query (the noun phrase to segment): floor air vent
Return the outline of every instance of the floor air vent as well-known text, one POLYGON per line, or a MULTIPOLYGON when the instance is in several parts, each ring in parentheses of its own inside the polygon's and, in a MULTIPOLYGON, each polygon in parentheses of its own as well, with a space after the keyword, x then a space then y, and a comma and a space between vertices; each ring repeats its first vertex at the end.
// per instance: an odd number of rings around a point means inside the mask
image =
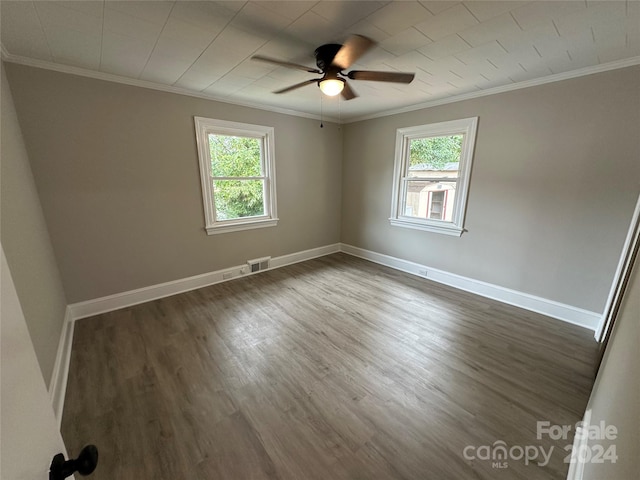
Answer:
POLYGON ((270 268, 270 261, 271 257, 265 257, 260 259, 248 260, 247 262, 249 266, 250 272, 256 272, 264 270, 270 268))

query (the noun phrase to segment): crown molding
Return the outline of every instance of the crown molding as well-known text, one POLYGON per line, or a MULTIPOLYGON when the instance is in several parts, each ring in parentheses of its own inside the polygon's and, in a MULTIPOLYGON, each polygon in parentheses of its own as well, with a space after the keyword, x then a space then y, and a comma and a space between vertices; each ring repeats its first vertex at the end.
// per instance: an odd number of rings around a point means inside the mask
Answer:
POLYGON ((244 107, 316 120, 325 121, 341 124, 346 124, 395 115, 433 107, 513 91, 614 70, 633 66, 640 65, 640 56, 606 63, 516 83, 425 102, 348 119, 343 119, 283 108, 250 102, 245 102, 193 91, 187 89, 90 70, 11 54, 7 50, 0 42, 2 60, 8 62, 106 81, 198 98, 244 107))
POLYGON ((552 75, 516 83, 468 93, 440 99, 372 114, 357 117, 343 121, 342 123, 351 123, 394 115, 462 101, 542 85, 594 74, 633 66, 640 65, 640 56, 636 56, 627 59, 615 61, 552 75))
POLYGON ((322 116, 305 112, 261 104, 234 100, 200 92, 196 92, 183 88, 160 84, 148 81, 130 78, 118 75, 95 71, 79 67, 70 66, 11 54, 2 45, 2 61, 64 73, 132 86, 203 99, 228 104, 288 115, 336 123, 341 123, 339 119, 324 115, 322 116))

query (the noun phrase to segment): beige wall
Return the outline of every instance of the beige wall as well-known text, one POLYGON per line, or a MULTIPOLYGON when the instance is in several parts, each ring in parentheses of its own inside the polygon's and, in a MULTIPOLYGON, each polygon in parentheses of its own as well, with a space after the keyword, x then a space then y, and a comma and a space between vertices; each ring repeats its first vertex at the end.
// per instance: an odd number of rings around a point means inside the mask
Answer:
POLYGON ((281 255, 339 242, 340 234, 342 131, 329 122, 321 129, 318 121, 49 71, 11 64, 6 67, 8 76, 68 299, 72 303, 195 275, 241 264, 252 258, 281 255), (208 236, 204 230, 204 220, 193 116, 199 116, 271 126, 275 127, 275 143, 279 224, 275 227, 208 236))
POLYGON ((54 364, 66 309, 66 299, 42 210, 16 114, 10 90, 3 66, 1 87, 0 200, 0 234, 2 242, 31 338, 45 383, 49 384, 54 364))
POLYGON ((592 448, 600 444, 606 452, 611 445, 615 445, 618 458, 616 464, 606 463, 601 464, 591 463, 584 464, 583 477, 576 476, 584 480, 611 480, 636 479, 640 477, 640 383, 637 367, 640 363, 640 350, 638 346, 640 342, 640 265, 637 259, 618 317, 587 407, 587 413, 590 417, 589 425, 599 425, 602 421, 617 428, 618 434, 616 439, 589 441, 588 447, 592 448))
POLYGON ((640 67, 634 67, 347 125, 341 129, 331 123, 320 129, 317 121, 11 64, 6 67, 41 200, 69 302, 78 302, 240 264, 250 258, 281 255, 339 241, 596 312, 602 311, 640 184, 640 135, 640 67), (395 132, 397 128, 473 116, 480 116, 465 233, 460 238, 389 226, 395 132), (279 223, 278 227, 210 236, 205 235, 193 120, 193 115, 275 126, 279 223))
POLYGON ((402 114, 348 124, 344 131, 342 242, 596 312, 602 312, 640 187, 640 67, 628 68, 402 114), (478 116, 479 122, 464 234, 461 238, 391 226, 389 222, 396 128, 478 116))

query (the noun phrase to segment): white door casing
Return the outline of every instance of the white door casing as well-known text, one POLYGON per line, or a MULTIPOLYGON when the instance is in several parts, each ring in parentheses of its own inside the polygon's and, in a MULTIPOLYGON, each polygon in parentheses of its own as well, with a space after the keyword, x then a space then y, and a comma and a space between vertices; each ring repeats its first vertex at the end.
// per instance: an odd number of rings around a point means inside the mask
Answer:
POLYGON ((0 279, 0 416, 0 478, 8 480, 48 480, 50 462, 54 455, 61 452, 68 458, 36 357, 18 297, 4 253, 2 248, 0 279))

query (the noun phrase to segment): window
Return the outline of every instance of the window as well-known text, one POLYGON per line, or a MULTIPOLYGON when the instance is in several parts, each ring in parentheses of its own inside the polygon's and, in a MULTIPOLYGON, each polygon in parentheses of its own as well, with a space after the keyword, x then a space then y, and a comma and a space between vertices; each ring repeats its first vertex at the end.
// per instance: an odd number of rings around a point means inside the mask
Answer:
POLYGON ((195 117, 195 122, 206 224, 205 228, 208 234, 214 234, 276 225, 278 220, 276 212, 274 153, 274 128, 247 124, 195 117))
POLYGON ((390 221, 392 225, 458 236, 462 234, 478 118, 474 117, 466 119, 398 129, 396 137, 396 144, 392 209, 390 221))

